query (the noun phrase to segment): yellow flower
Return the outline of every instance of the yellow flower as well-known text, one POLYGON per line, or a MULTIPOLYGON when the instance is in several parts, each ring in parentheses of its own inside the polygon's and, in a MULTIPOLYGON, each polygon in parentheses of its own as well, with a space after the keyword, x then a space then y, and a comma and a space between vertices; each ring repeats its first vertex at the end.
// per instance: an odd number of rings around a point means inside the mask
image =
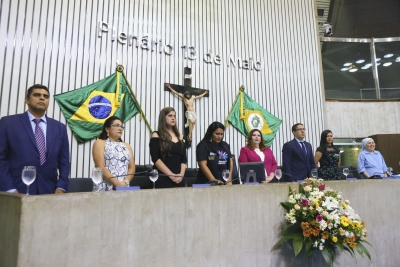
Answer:
POLYGON ((348 220, 348 218, 344 216, 341 216, 341 224, 345 227, 347 227, 349 225, 348 220))
POLYGON ((342 205, 346 210, 347 208, 347 204, 343 202, 342 205))
POLYGON ((334 237, 333 235, 332 240, 335 244, 337 241, 337 237, 335 236, 334 237))
POLYGON ((315 208, 319 208, 319 203, 317 202, 315 202, 315 208))

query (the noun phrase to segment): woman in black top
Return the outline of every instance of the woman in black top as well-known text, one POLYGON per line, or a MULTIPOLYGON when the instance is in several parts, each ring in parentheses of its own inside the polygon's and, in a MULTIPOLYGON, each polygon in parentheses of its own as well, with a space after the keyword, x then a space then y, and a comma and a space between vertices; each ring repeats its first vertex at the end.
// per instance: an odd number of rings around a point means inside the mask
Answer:
POLYGON ((176 113, 174 109, 170 107, 163 108, 159 114, 158 131, 153 132, 150 142, 150 154, 155 167, 160 174, 166 174, 164 175, 160 175, 156 183, 156 188, 167 188, 184 186, 183 178, 186 170, 186 152, 182 136, 176 126, 176 113))
POLYGON ((339 149, 334 146, 333 141, 333 135, 330 130, 326 130, 321 133, 320 147, 318 147, 314 157, 315 164, 318 166, 318 161, 320 164, 318 171, 318 177, 327 180, 340 180, 340 174, 338 170, 338 166, 340 166, 340 153, 339 149))
POLYGON ((220 184, 224 183, 222 176, 222 171, 226 169, 230 170, 229 176, 228 183, 231 183, 232 179, 233 162, 229 144, 223 141, 224 134, 225 128, 223 124, 219 122, 214 122, 210 124, 202 141, 197 145, 196 150, 196 155, 198 164, 200 168, 197 178, 196 183, 206 183, 210 181, 216 180, 220 184))

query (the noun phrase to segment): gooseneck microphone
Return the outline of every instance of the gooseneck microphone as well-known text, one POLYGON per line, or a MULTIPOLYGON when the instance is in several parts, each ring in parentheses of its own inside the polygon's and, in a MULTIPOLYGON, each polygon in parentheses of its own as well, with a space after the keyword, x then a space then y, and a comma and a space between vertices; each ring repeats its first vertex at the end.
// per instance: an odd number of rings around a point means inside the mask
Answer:
POLYGON ((144 165, 146 170, 141 172, 131 173, 133 174, 118 175, 110 177, 106 179, 107 181, 113 178, 125 177, 126 176, 131 175, 136 176, 134 175, 146 174, 146 176, 150 173, 152 169, 152 165, 151 164, 148 164, 144 165))

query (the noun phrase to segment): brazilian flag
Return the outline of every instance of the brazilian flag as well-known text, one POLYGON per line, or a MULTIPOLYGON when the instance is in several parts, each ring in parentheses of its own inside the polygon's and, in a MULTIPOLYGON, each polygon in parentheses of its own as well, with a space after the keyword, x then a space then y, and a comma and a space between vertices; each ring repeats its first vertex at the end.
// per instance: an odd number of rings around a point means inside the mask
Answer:
POLYGON ((240 90, 239 94, 234 103, 230 113, 227 119, 231 124, 245 136, 253 129, 258 129, 262 134, 267 146, 271 146, 273 140, 283 120, 281 120, 270 113, 262 107, 255 101, 247 95, 244 91, 240 90))
POLYGON ((54 97, 74 134, 78 142, 81 143, 88 141, 96 137, 101 133, 104 122, 109 117, 114 115, 119 117, 124 123, 141 111, 136 99, 129 91, 127 81, 122 73, 123 67, 120 69, 115 73, 99 81, 87 86, 64 93, 56 95, 54 97))

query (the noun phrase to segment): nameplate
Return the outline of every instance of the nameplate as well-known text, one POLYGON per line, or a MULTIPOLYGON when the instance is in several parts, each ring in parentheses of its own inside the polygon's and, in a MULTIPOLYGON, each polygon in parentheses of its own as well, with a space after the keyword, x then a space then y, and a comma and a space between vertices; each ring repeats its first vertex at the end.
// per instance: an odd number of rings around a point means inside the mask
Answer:
POLYGON ((391 176, 389 177, 382 177, 382 179, 394 179, 396 177, 391 176))
POLYGON ((208 184, 192 184, 192 187, 209 187, 212 185, 208 184))
POLYGON ((261 183, 257 182, 244 182, 245 185, 257 184, 258 185, 261 183))
POLYGON ((128 187, 116 187, 116 191, 129 191, 140 190, 140 186, 132 186, 128 187))
POLYGON ((298 180, 296 181, 300 183, 305 182, 305 180, 298 180))
POLYGON ((357 178, 346 178, 347 181, 350 181, 357 180, 357 178))

